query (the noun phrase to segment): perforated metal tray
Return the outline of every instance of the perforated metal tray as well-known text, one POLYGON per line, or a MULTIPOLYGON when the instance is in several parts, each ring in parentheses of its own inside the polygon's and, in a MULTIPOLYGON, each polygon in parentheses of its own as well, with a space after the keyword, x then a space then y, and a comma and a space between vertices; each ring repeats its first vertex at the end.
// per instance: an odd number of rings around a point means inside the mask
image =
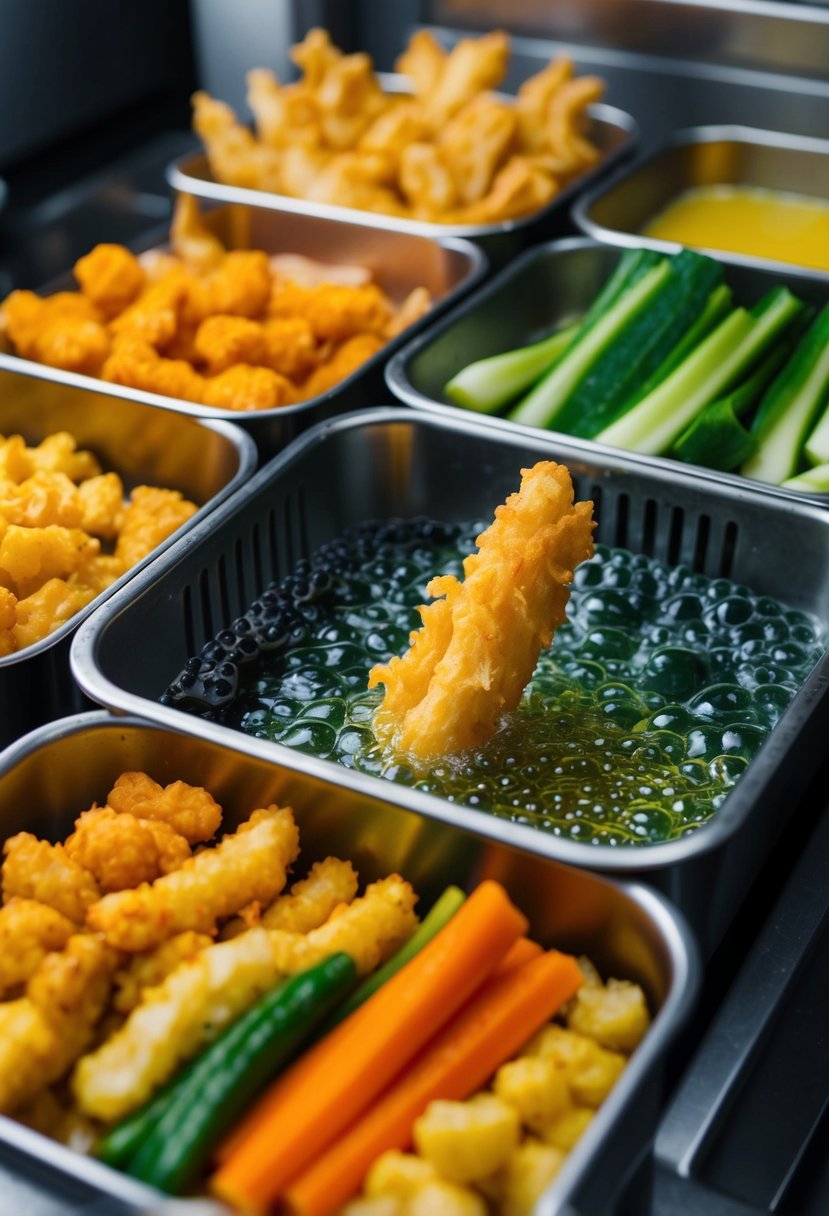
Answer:
MULTIPOLYGON (((179 536, 199 523, 213 508, 249 478, 256 466, 256 448, 250 437, 236 427, 222 422, 203 422, 167 411, 162 412, 128 397, 120 398, 34 377, 0 365, 0 435, 22 434, 29 444, 36 444, 53 432, 70 431, 80 447, 92 449, 105 470, 119 473, 128 490, 141 483, 176 489, 200 506, 199 512, 173 535, 179 536)), ((44 721, 89 706, 72 679, 69 668, 69 643, 74 630, 92 610, 136 575, 172 542, 167 541, 52 634, 30 647, 0 659, 0 747, 44 721)))
MULTIPOLYGON (((451 881, 469 889, 485 877, 498 878, 530 919, 533 937, 543 944, 590 956, 604 974, 641 982, 656 1018, 621 1078, 537 1208, 538 1216, 572 1216, 573 1204, 586 1216, 608 1212, 621 1180, 656 1124, 664 1054, 692 1007, 699 981, 696 948, 682 919, 658 896, 640 885, 609 882, 493 842, 470 831, 330 783, 205 740, 173 733, 133 719, 118 720, 98 712, 58 721, 30 735, 0 756, 0 833, 3 837, 24 828, 55 840, 64 837, 81 809, 103 799, 120 772, 144 770, 161 783, 179 780, 208 787, 225 810, 226 826, 239 822, 254 807, 275 803, 293 806, 300 829, 302 866, 330 854, 352 859, 364 882, 397 870, 410 880, 427 907, 451 881)), ((159 1193, 0 1116, 0 1200, 3 1194, 3 1169, 11 1172, 10 1187, 21 1174, 59 1201, 81 1198, 77 1210, 108 1212, 161 1210, 159 1193)), ((183 1216, 202 1211, 197 1203, 174 1204, 183 1216)))
POLYGON ((544 436, 500 434, 472 420, 449 421, 405 411, 381 410, 351 415, 313 429, 261 471, 220 513, 189 535, 129 589, 112 598, 79 632, 72 653, 73 671, 86 693, 101 703, 308 773, 528 851, 596 870, 649 878, 684 910, 709 950, 717 942, 823 753, 821 708, 826 704, 829 662, 825 655, 718 812, 695 834, 672 842, 628 849, 580 844, 293 751, 159 704, 156 698, 204 642, 243 611, 269 580, 284 575, 300 556, 310 553, 350 524, 367 519, 424 514, 440 520, 483 518, 515 488, 519 469, 540 459, 556 459, 569 466, 579 498, 593 498, 598 522, 597 539, 716 577, 726 577, 813 613, 829 626, 829 512, 788 500, 770 500, 749 487, 720 487, 687 471, 629 466, 622 453, 607 453, 544 436))

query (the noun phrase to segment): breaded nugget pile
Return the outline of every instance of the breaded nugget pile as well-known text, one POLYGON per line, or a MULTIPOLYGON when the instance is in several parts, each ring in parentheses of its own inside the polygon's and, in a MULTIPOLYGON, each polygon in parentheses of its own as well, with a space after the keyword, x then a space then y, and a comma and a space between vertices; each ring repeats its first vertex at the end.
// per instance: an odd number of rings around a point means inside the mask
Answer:
POLYGON ((127 502, 121 477, 112 472, 104 474, 92 452, 77 450, 76 439, 67 432, 56 432, 31 449, 20 435, 0 439, 0 658, 35 643, 57 629, 151 551, 197 511, 197 505, 184 499, 179 491, 146 486, 135 487, 127 502))
POLYGON ((431 298, 426 288, 416 287, 397 308, 363 267, 327 265, 296 255, 269 255, 259 250, 226 251, 220 241, 202 224, 194 198, 181 197, 173 221, 170 254, 153 251, 138 258, 121 245, 101 244, 76 263, 74 270, 81 291, 57 293, 45 299, 22 289, 11 293, 0 309, 0 327, 19 356, 66 370, 97 376, 116 384, 228 410, 265 410, 319 396, 341 381, 430 308, 431 298))
POLYGON ((339 950, 350 954, 360 975, 370 972, 404 944, 416 926, 414 890, 396 874, 369 885, 358 898, 358 877, 350 863, 332 857, 318 862, 284 894, 289 872, 299 853, 299 834, 290 808, 259 808, 231 834, 210 845, 222 825, 222 810, 207 790, 178 781, 162 787, 144 772, 127 772, 118 777, 103 806, 94 805, 77 816, 74 833, 56 845, 23 831, 5 842, 0 917, 0 1109, 76 1146, 89 1146, 101 1126, 132 1111, 282 977, 300 972, 339 950))
POLYGON ((546 205, 563 186, 598 163, 600 153, 586 135, 588 106, 603 94, 604 84, 597 76, 573 77, 573 62, 562 56, 522 85, 514 102, 508 103, 489 92, 504 79, 509 56, 509 39, 502 31, 461 41, 447 54, 428 31, 416 32, 395 67, 411 81, 412 94, 385 95, 366 54, 342 55, 322 29, 314 29, 291 55, 303 75, 297 83, 282 86, 267 69, 252 70, 248 76, 248 103, 255 117, 256 135, 239 123, 230 107, 201 91, 194 96, 194 126, 204 143, 213 177, 226 184, 269 191, 299 198, 432 222, 481 225, 528 215, 546 205))
POLYGON ((495 733, 504 714, 514 709, 531 677, 542 647, 550 645, 556 628, 563 622, 575 565, 593 555, 592 502, 573 503, 573 485, 566 467, 550 462, 542 462, 522 471, 521 489, 495 510, 495 521, 477 538, 478 552, 464 558, 464 582, 446 574, 432 579, 426 591, 440 598, 420 609, 422 628, 410 635, 410 650, 371 670, 368 687, 385 684, 385 696, 374 717, 375 732, 402 753, 421 759, 455 754, 484 743, 495 733))

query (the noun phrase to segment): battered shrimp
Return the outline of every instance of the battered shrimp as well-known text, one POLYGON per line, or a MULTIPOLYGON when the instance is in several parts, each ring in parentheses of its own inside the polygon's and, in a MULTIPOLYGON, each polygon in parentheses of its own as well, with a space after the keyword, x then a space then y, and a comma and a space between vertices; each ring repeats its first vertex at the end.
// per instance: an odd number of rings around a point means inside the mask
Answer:
POLYGON ((245 909, 224 928, 221 935, 224 940, 233 937, 247 929, 259 925, 269 929, 280 929, 295 933, 307 933, 323 924, 338 905, 349 904, 356 894, 358 878, 350 862, 331 857, 313 865, 307 877, 294 884, 288 894, 281 895, 262 913, 257 904, 245 909))
POLYGON ((107 798, 107 805, 118 812, 130 812, 139 818, 158 820, 168 824, 192 845, 209 840, 215 835, 221 823, 222 809, 206 789, 177 781, 162 787, 144 772, 125 772, 119 776, 107 798))
POLYGON ((109 807, 86 810, 76 820, 75 831, 67 840, 65 846, 68 855, 94 875, 102 892, 111 892, 138 886, 177 869, 192 856, 189 843, 166 823, 138 818, 128 813, 118 814, 109 807))
POLYGON ((29 832, 21 832, 7 839, 3 849, 5 857, 2 868, 3 899, 6 903, 14 896, 35 900, 56 910, 75 924, 83 924, 87 909, 99 899, 100 892, 93 876, 79 864, 71 858, 62 844, 53 845, 37 838, 29 832))

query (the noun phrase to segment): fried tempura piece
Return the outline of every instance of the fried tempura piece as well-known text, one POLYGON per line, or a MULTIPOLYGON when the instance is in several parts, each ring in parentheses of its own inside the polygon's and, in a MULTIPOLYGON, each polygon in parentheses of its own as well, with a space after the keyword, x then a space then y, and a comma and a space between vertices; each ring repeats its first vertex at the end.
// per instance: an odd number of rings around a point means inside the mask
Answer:
POLYGON ((412 143, 402 151, 400 158, 400 188, 415 214, 426 219, 442 216, 459 204, 455 177, 436 146, 428 142, 412 143))
POLYGON ((320 109, 312 91, 303 85, 281 86, 273 71, 265 69, 252 69, 247 75, 247 103, 253 115, 258 136, 265 144, 275 148, 293 143, 314 147, 320 145, 323 137, 320 122, 320 109))
POLYGON ((198 509, 195 504, 184 499, 181 492, 158 487, 138 486, 133 489, 129 504, 124 513, 123 522, 116 546, 115 555, 125 569, 131 568, 151 552, 178 528, 195 514, 198 509))
POLYGON ((479 38, 462 39, 455 45, 442 64, 438 75, 427 95, 422 98, 431 121, 436 129, 480 92, 494 88, 504 77, 509 59, 509 38, 503 31, 494 31, 479 38))
POLYGON ((111 472, 86 479, 77 489, 76 498, 81 514, 79 526, 89 533, 107 539, 114 539, 122 525, 124 510, 124 485, 117 473, 111 472))
POLYGON ((16 649, 21 650, 46 637, 64 624, 90 603, 103 587, 98 588, 80 583, 72 583, 60 578, 50 578, 29 595, 19 600, 16 605, 16 622, 13 628, 16 649))
POLYGON ((18 648, 13 631, 17 621, 17 615, 16 611, 17 599, 13 593, 4 587, 0 586, 0 658, 12 653, 18 648))
POLYGON ((549 645, 556 628, 563 622, 569 593, 567 586, 576 565, 592 555, 592 502, 573 504, 573 486, 565 467, 543 461, 522 472, 521 490, 496 509, 494 522, 477 539, 479 550, 465 559, 463 584, 449 574, 433 579, 427 590, 433 595, 445 595, 445 600, 422 610, 423 628, 412 635, 409 653, 372 669, 368 686, 385 683, 387 696, 375 715, 375 731, 396 749, 422 760, 455 753, 483 744, 494 734, 503 715, 516 707, 543 647, 549 645))
POLYGON ((118 384, 188 401, 202 402, 205 380, 186 360, 161 357, 150 343, 139 337, 121 337, 115 344, 101 371, 102 379, 118 384))
POLYGON ((104 893, 135 887, 178 869, 192 855, 188 842, 167 824, 160 821, 140 819, 128 813, 118 814, 109 807, 95 808, 82 813, 76 821, 74 833, 64 842, 67 854, 91 873, 104 893))
POLYGON ((134 340, 139 340, 156 349, 162 349, 175 338, 191 284, 190 276, 182 264, 177 264, 159 280, 150 284, 133 303, 111 322, 110 331, 116 337, 127 336, 134 340))
POLYGON ((570 81, 562 86, 551 101, 548 113, 551 149, 557 160, 552 166, 552 171, 560 176, 570 177, 597 163, 600 151, 583 135, 581 128, 582 119, 588 105, 601 97, 604 91, 604 83, 599 77, 587 76, 570 81))
POLYGON ((306 317, 273 317, 264 322, 262 328, 264 343, 263 362, 274 371, 292 381, 299 381, 305 378, 318 363, 322 348, 318 347, 311 324, 306 317))
POLYGON ((112 1002, 114 1010, 123 1015, 127 1015, 140 1004, 145 989, 157 987, 184 962, 194 959, 205 949, 213 944, 213 939, 208 935, 189 930, 176 935, 151 951, 130 957, 127 962, 116 974, 114 980, 115 991, 112 1002))
POLYGON ((109 340, 101 321, 101 315, 84 296, 69 292, 62 292, 43 299, 29 291, 15 291, 3 303, 3 325, 17 352, 23 357, 72 371, 96 374, 108 352, 109 340))
POLYGON ((203 403, 219 408, 244 411, 269 409, 292 403, 295 399, 293 386, 287 378, 269 368, 240 363, 232 366, 211 379, 206 380, 203 396, 203 403))
POLYGON ((26 997, 0 1004, 0 1111, 7 1113, 32 1100, 46 1086, 59 1079, 89 1044, 108 997, 115 956, 98 937, 85 934, 72 936, 62 950, 47 954, 29 980, 26 997))
POLYGON ((428 30, 418 30, 412 36, 407 47, 395 62, 395 70, 412 80, 413 91, 418 98, 427 98, 436 87, 445 66, 447 55, 435 38, 428 30))
POLYGON ((263 328, 258 322, 241 317, 224 315, 213 315, 201 322, 195 334, 193 345, 197 357, 205 364, 208 375, 214 376, 239 363, 257 364, 264 361, 265 343, 263 328))
POLYGON ((79 489, 64 473, 40 470, 18 484, 12 481, 0 481, 0 513, 7 523, 28 527, 40 527, 50 524, 71 528, 83 527, 83 510, 79 496, 79 489))
POLYGON ((11 524, 4 530, 0 525, 0 581, 16 593, 19 599, 25 598, 42 587, 51 578, 65 578, 79 567, 81 563, 100 552, 100 542, 79 529, 48 525, 44 527, 27 527, 11 524))
POLYGON ((63 948, 77 928, 72 922, 55 909, 39 901, 13 896, 0 911, 0 996, 5 997, 9 990, 29 979, 47 953, 63 948))
POLYGON ((0 437, 0 475, 3 479, 18 483, 31 475, 35 470, 23 437, 19 435, 14 435, 7 438, 0 437))
POLYGON ((75 262, 74 273, 83 293, 107 320, 120 313, 133 302, 142 290, 145 283, 144 271, 134 254, 120 244, 98 244, 89 254, 75 262))
POLYGON ((339 342, 359 334, 369 333, 382 334, 392 318, 391 304, 383 291, 375 284, 370 283, 359 287, 328 283, 306 288, 291 282, 278 282, 272 291, 268 307, 270 314, 277 318, 300 317, 306 319, 316 339, 322 342, 339 342))
POLYGON ((294 884, 289 893, 278 897, 263 913, 257 904, 242 910, 241 915, 228 923, 222 931, 221 937, 227 940, 250 928, 260 925, 269 929, 279 929, 294 933, 306 933, 321 926, 339 905, 350 903, 356 894, 358 879, 351 863, 332 857, 313 864, 307 877, 294 884))
POLYGON ((50 433, 38 446, 26 449, 26 456, 29 463, 29 472, 34 473, 39 470, 62 473, 77 483, 101 473, 101 467, 91 451, 77 449, 77 441, 68 431, 50 433))
POLYGON ((410 144, 424 140, 430 133, 429 125, 418 103, 402 100, 395 102, 371 124, 360 139, 358 150, 367 153, 379 153, 397 159, 410 144))
POLYGON ((179 194, 176 200, 170 232, 170 243, 173 253, 183 261, 190 269, 200 273, 214 269, 221 263, 225 255, 224 245, 208 228, 202 219, 197 199, 193 195, 179 194))
POLYGON ((209 315, 222 314, 253 318, 260 316, 266 309, 272 286, 272 279, 268 255, 262 250, 235 250, 226 253, 220 263, 204 277, 189 279, 187 301, 183 316, 185 323, 197 324, 209 315))
POLYGON ((351 956, 360 975, 366 975, 397 950, 412 934, 417 924, 414 908, 417 897, 411 886, 398 875, 392 875, 368 886, 364 896, 336 910, 323 925, 305 934, 278 929, 270 931, 270 941, 278 972, 292 975, 314 965, 332 953, 343 951, 351 956))
POLYGON ((100 893, 93 876, 69 856, 62 844, 53 845, 27 832, 21 832, 7 839, 3 848, 2 885, 4 903, 15 896, 38 901, 56 910, 75 924, 83 924, 87 909, 99 899, 100 893))
MULTIPOLYGON (((125 572, 121 563, 114 555, 98 554, 81 564, 65 583, 64 587, 74 592, 80 590, 97 595, 109 587, 125 572)), ((59 609, 58 591, 56 587, 52 594, 59 609)))
POLYGON ((144 772, 125 772, 119 776, 107 798, 107 805, 119 813, 129 812, 139 818, 157 820, 167 824, 192 845, 209 840, 215 835, 221 823, 222 809, 206 789, 177 781, 162 787, 144 772))
POLYGON ((471 204, 481 199, 489 190, 499 166, 507 159, 515 141, 517 118, 514 108, 487 94, 483 94, 468 102, 446 125, 438 136, 438 148, 453 177, 460 205, 471 204))
POLYGON ((214 848, 196 854, 179 869, 139 888, 106 895, 87 912, 87 923, 117 949, 134 952, 150 949, 177 933, 187 929, 212 933, 217 919, 233 914, 250 901, 270 902, 283 888, 288 868, 298 853, 298 833, 290 809, 271 807, 255 812, 233 835, 227 836, 214 848))
POLYGON ((451 213, 454 222, 465 224, 488 224, 507 218, 529 214, 543 206, 553 198, 558 190, 558 182, 543 168, 526 157, 516 155, 497 173, 489 193, 477 202, 451 213))
POLYGON ((193 127, 203 141, 212 173, 219 180, 229 184, 248 188, 279 189, 279 153, 260 144, 250 130, 238 121, 232 109, 224 103, 214 99, 204 92, 197 92, 193 97, 193 127))
POLYGON ((408 295, 393 318, 386 327, 385 336, 390 339, 398 335, 428 312, 432 302, 430 292, 424 287, 416 287, 408 295))
POLYGON ((548 122, 548 112, 551 101, 563 85, 572 78, 574 69, 573 61, 565 56, 559 56, 540 71, 522 83, 517 92, 515 107, 521 138, 522 149, 527 152, 540 151, 550 147, 550 132, 548 122))
POLYGON ((375 334, 363 333, 349 339, 338 347, 329 360, 316 369, 301 387, 298 394, 300 399, 308 399, 325 392, 339 383, 380 350, 384 344, 382 339, 375 334))

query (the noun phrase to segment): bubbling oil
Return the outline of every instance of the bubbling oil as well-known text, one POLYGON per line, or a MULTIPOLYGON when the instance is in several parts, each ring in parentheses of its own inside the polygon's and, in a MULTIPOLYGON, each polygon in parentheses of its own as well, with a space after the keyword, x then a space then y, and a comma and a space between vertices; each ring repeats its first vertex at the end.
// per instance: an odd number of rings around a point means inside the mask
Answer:
POLYGON ((576 569, 567 619, 541 657, 520 704, 485 747, 420 770, 384 748, 373 735, 371 720, 383 690, 366 690, 369 668, 405 650, 430 578, 445 571, 462 578, 462 560, 483 524, 364 527, 357 541, 342 542, 334 593, 311 607, 295 644, 276 654, 261 654, 253 668, 243 669, 238 695, 217 717, 245 732, 547 832, 591 844, 640 845, 675 839, 697 829, 717 810, 823 651, 818 626, 809 616, 725 579, 713 579, 624 550, 597 546, 596 556, 576 569))

